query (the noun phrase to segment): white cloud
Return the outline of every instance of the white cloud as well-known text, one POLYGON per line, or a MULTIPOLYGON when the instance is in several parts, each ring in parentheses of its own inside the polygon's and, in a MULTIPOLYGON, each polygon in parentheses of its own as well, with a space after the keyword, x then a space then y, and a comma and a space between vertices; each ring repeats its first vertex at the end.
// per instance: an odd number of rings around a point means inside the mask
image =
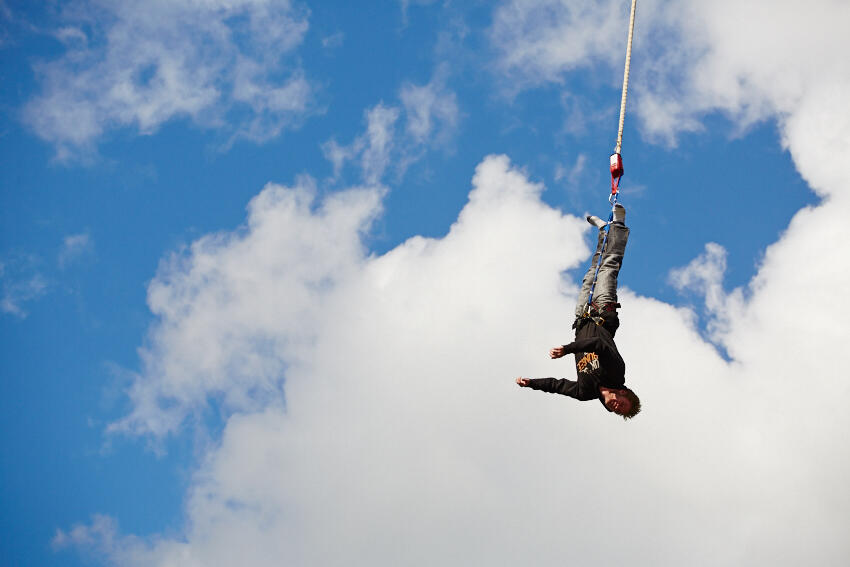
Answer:
POLYGON ((90 155, 104 132, 123 127, 136 127, 142 135, 155 132, 164 122, 176 118, 189 118, 204 127, 227 127, 233 137, 262 141, 273 137, 311 111, 311 86, 296 63, 287 63, 287 57, 301 42, 308 27, 306 13, 287 0, 238 0, 226 2, 198 2, 184 0, 152 3, 75 2, 63 8, 63 24, 55 34, 67 47, 63 57, 35 65, 43 92, 28 103, 23 113, 26 121, 40 137, 56 145, 58 159, 90 155))
POLYGON ((3 312, 14 315, 21 318, 25 318, 27 314, 23 307, 25 303, 33 300, 41 296, 46 292, 47 284, 44 278, 40 274, 36 274, 23 280, 3 282, 3 296, 0 300, 0 308, 3 312))
POLYGON ((84 255, 89 253, 93 250, 94 244, 89 233, 81 233, 67 236, 63 240, 63 244, 58 257, 58 263, 60 267, 64 267, 77 260, 84 255))
POLYGON ((443 144, 452 138, 455 133, 459 120, 459 109, 455 93, 447 89, 445 82, 447 70, 439 70, 428 84, 421 86, 406 84, 402 87, 400 96, 407 118, 406 131, 414 141, 419 144, 428 143, 443 144))
POLYGON ((69 531, 58 530, 52 541, 52 545, 56 548, 63 548, 71 545, 98 546, 110 547, 117 530, 114 520, 106 516, 98 515, 94 517, 90 526, 77 525, 69 531))
MULTIPOLYGON (((185 533, 140 542, 97 526, 75 528, 82 543, 108 532, 105 554, 116 565, 249 565, 500 564, 629 563, 638 565, 797 564, 803 560, 838 566, 849 551, 840 528, 850 506, 842 481, 850 471, 850 458, 829 440, 850 426, 844 407, 849 388, 838 369, 849 363, 848 354, 830 348, 824 337, 846 338, 846 306, 806 312, 811 282, 827 281, 844 290, 850 276, 811 255, 810 241, 847 238, 847 225, 827 221, 839 211, 825 207, 800 212, 781 241, 769 249, 749 300, 732 316, 721 338, 735 360, 728 364, 698 336, 692 313, 622 290, 622 322, 617 339, 628 365, 628 381, 644 399, 645 413, 626 425, 597 405, 519 389, 511 382, 514 375, 570 375, 570 362, 547 360, 547 347, 568 340, 575 286, 561 275, 587 258, 586 223, 542 204, 540 185, 532 184, 503 157, 489 157, 477 169, 468 203, 444 239, 413 238, 382 256, 366 255, 360 236, 381 208, 378 191, 357 189, 314 202, 308 179, 288 188, 270 185, 250 204, 247 226, 233 233, 207 236, 162 266, 150 289, 151 308, 159 317, 144 355, 145 369, 132 390, 135 411, 117 427, 141 433, 166 434, 211 397, 224 400, 228 419, 221 443, 201 463, 187 496, 185 533), (818 333, 800 333, 801 312, 810 315, 804 323, 818 333), (619 546, 609 547, 610 533, 617 533, 619 546)), ((722 253, 713 248, 689 269, 707 282, 719 281, 722 253)))
POLYGON ((704 298, 706 309, 711 318, 708 323, 709 336, 717 340, 725 333, 735 316, 744 306, 743 290, 737 289, 731 293, 724 292, 723 279, 726 269, 727 252, 723 247, 715 243, 706 243, 705 248, 705 253, 696 258, 685 267, 672 270, 669 279, 672 285, 680 291, 689 290, 695 291, 704 298))
POLYGON ((16 257, 4 262, 0 260, 0 286, 2 286, 2 295, 0 295, 0 311, 21 318, 26 318, 28 314, 24 307, 25 304, 38 298, 47 293, 48 285, 46 279, 38 269, 39 260, 33 256, 27 257, 16 257))
MULTIPOLYGON (((674 141, 678 133, 702 129, 700 119, 710 112, 723 112, 731 117, 740 131, 757 121, 778 118, 784 130, 806 107, 833 108, 824 98, 847 99, 850 94, 850 68, 835 54, 846 52, 850 42, 841 29, 850 16, 850 4, 837 0, 821 0, 804 4, 787 0, 721 0, 716 2, 647 0, 638 5, 630 87, 629 110, 640 120, 644 135, 674 141)), ((620 86, 628 25, 628 2, 577 0, 511 0, 502 3, 495 13, 490 38, 499 55, 499 68, 514 91, 550 82, 562 83, 571 71, 590 68, 616 88, 620 86)), ((843 125, 847 114, 832 115, 843 125)))
POLYGON ((641 85, 637 110, 650 132, 671 137, 681 130, 691 128, 702 114, 719 110, 731 116, 741 129, 757 121, 778 117, 780 121, 799 112, 811 100, 820 97, 823 89, 847 92, 850 87, 850 70, 835 54, 846 50, 850 42, 841 31, 843 22, 850 18, 850 4, 834 0, 823 0, 805 5, 790 1, 772 2, 757 0, 738 2, 724 1, 711 3, 689 2, 675 3, 644 15, 648 29, 643 43, 652 59, 642 66, 636 82, 641 85), (668 37, 657 50, 651 46, 657 37, 668 37))
POLYGON ((427 6, 433 4, 437 0, 399 0, 401 5, 402 19, 406 26, 408 22, 409 9, 411 5, 416 6, 427 6))
POLYGON ((405 83, 399 93, 404 112, 398 106, 390 106, 380 103, 365 112, 366 131, 347 145, 341 145, 334 139, 325 142, 322 147, 325 157, 333 164, 334 178, 338 180, 347 162, 358 161, 362 182, 371 185, 381 183, 386 175, 393 174, 399 180, 410 165, 423 157, 428 147, 447 147, 456 133, 459 120, 459 111, 455 94, 445 86, 445 68, 439 68, 429 83, 423 86, 405 83))
POLYGON ((47 283, 40 274, 36 274, 22 281, 3 281, 3 297, 0 301, 0 308, 4 313, 8 313, 24 319, 28 314, 24 309, 23 304, 44 295, 47 289, 47 283))
POLYGON ((587 159, 586 154, 580 153, 576 158, 574 163, 569 169, 561 163, 556 164, 554 178, 557 181, 567 180, 571 184, 576 184, 579 178, 585 170, 587 159))
POLYGON ((367 112, 367 131, 365 137, 365 143, 361 152, 361 164, 363 171, 363 178, 366 183, 373 184, 380 180, 391 163, 390 159, 395 137, 394 131, 399 115, 398 109, 380 104, 367 112))
POLYGON ((623 12, 624 3, 613 0, 598 1, 594 0, 511 0, 501 3, 494 12, 490 40, 499 55, 498 67, 505 76, 508 91, 516 91, 549 82, 562 82, 565 72, 597 64, 608 73, 611 65, 624 53, 625 38, 623 30, 627 30, 628 13, 623 12))
POLYGON ((322 46, 326 49, 336 49, 340 47, 344 44, 345 38, 345 34, 342 32, 336 32, 321 39, 322 46))
MULTIPOLYGON (((542 204, 537 186, 499 157, 487 158, 477 169, 468 203, 444 239, 413 238, 382 256, 367 255, 359 237, 381 208, 378 189, 345 191, 314 206, 308 180, 289 188, 269 186, 252 203, 245 229, 206 237, 163 266, 150 288, 150 306, 159 318, 144 354, 144 368, 131 393, 135 411, 117 427, 141 433, 167 434, 212 397, 222 398, 229 413, 221 444, 200 464, 187 496, 185 530, 176 537, 155 537, 141 546, 117 537, 108 558, 119 565, 421 565, 430 564, 843 565, 850 551, 843 529, 850 511, 850 456, 840 442, 850 429, 847 339, 850 308, 838 295, 850 287, 850 266, 839 246, 850 238, 850 203, 841 178, 850 153, 845 72, 834 59, 819 68, 821 49, 802 40, 824 33, 827 46, 846 37, 830 33, 845 8, 832 1, 806 5, 770 3, 771 18, 752 19, 761 3, 680 3, 648 13, 672 26, 689 9, 694 22, 681 29, 697 73, 664 74, 646 97, 660 113, 643 117, 658 134, 698 125, 700 112, 723 108, 744 127, 754 119, 779 116, 783 139, 800 171, 825 201, 797 213, 781 238, 767 249, 756 276, 745 289, 722 293, 723 250, 714 246, 673 278, 702 292, 719 322, 713 337, 732 357, 727 363, 698 335, 693 312, 623 291, 618 343, 628 365, 628 381, 644 399, 644 413, 625 424, 593 404, 517 389, 510 380, 515 375, 570 375, 569 362, 547 360, 547 348, 568 339, 575 284, 561 279, 562 271, 587 259, 583 222, 542 204), (739 43, 744 28, 776 49, 739 43), (669 85, 683 94, 676 105, 661 105, 669 85)), ((558 65, 539 69, 545 78, 607 53, 588 35, 574 56, 546 46, 523 46, 558 65)), ((549 20, 563 21, 562 9, 590 18, 568 20, 582 38, 581 22, 600 20, 594 4, 577 2, 551 12, 549 20)), ((516 11, 543 4, 517 1, 504 5, 516 11)), ((517 12, 518 30, 531 30, 530 19, 517 12)), ((676 55, 661 38, 659 57, 676 55)), ((532 19, 545 23, 545 10, 532 19)))
POLYGON ((391 163, 392 154, 396 147, 396 126, 400 113, 398 108, 385 105, 381 103, 365 112, 366 123, 366 131, 355 139, 352 143, 346 146, 342 146, 332 139, 322 145, 325 157, 333 164, 335 178, 339 177, 347 161, 358 160, 363 181, 368 184, 375 184, 380 182, 391 163))
POLYGON ((312 323, 318 315, 315 310, 340 277, 355 268, 363 251, 357 236, 380 209, 380 188, 355 189, 329 197, 314 211, 315 183, 304 177, 292 188, 270 184, 248 205, 249 217, 244 230, 231 234, 211 234, 164 261, 149 289, 148 304, 161 321, 152 331, 148 345, 143 351, 144 371, 129 393, 136 410, 112 429, 160 435, 174 431, 187 415, 203 410, 208 395, 220 396, 225 407, 232 411, 252 411, 281 392, 284 368, 297 362, 291 354, 316 340, 312 323), (232 325, 219 325, 227 319, 232 325))

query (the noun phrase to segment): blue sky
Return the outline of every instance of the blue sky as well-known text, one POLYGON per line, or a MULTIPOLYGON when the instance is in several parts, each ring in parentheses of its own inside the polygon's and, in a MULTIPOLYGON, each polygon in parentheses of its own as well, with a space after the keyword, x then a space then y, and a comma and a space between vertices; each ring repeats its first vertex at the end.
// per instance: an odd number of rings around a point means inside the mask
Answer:
POLYGON ((850 550, 835 529, 850 510, 847 456, 825 442, 847 432, 845 354, 829 346, 848 337, 845 305, 819 309, 850 281, 848 259, 840 250, 848 208, 842 168, 850 156, 850 65, 832 55, 849 46, 837 27, 848 6, 824 0, 804 9, 790 2, 640 3, 624 139, 622 196, 632 233, 623 273, 621 348, 647 410, 626 425, 574 402, 515 390, 514 375, 570 375, 544 357, 551 344, 568 342, 571 306, 593 237, 583 215, 607 213, 608 158, 616 138, 628 4, 620 1, 382 2, 153 2, 140 6, 94 1, 32 3, 0 0, 0 314, 2 434, 0 562, 5 565, 374 564, 525 562, 529 564, 603 563, 604 533, 564 536, 558 526, 608 524, 632 546, 632 563, 781 564, 805 557, 821 565, 839 564, 850 550), (622 499, 629 511, 611 519, 605 486, 633 487, 622 499), (509 537, 528 523, 540 532, 536 545, 509 537), (754 30, 742 24, 771 5, 771 17, 754 30), (720 551, 702 539, 709 530, 729 543, 720 551), (564 480, 581 494, 546 490, 564 480), (677 544, 665 545, 656 533, 672 533, 677 544))

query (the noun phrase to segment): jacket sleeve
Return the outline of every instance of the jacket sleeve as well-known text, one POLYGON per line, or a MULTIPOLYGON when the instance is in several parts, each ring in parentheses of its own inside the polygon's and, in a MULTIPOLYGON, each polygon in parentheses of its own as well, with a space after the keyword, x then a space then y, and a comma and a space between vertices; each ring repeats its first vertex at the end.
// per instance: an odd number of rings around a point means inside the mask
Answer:
POLYGON ((598 385, 589 383, 593 381, 580 376, 577 381, 567 379, 545 378, 541 378, 529 379, 528 387, 536 390, 568 396, 583 401, 597 399, 599 395, 598 385))
POLYGON ((571 354, 579 352, 593 352, 599 354, 600 351, 604 349, 605 345, 603 341, 598 337, 587 337, 589 338, 580 339, 566 345, 563 345, 567 354, 571 354))

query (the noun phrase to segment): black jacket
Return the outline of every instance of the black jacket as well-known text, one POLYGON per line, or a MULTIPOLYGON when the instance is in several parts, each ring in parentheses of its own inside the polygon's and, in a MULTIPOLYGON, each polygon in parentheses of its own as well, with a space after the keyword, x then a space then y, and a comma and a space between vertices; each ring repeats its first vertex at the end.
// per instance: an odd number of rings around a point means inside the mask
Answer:
POLYGON ((603 386, 616 389, 625 387, 625 364, 616 347, 613 338, 619 323, 616 312, 605 313, 604 322, 601 326, 589 319, 578 320, 575 341, 565 346, 567 353, 575 353, 577 380, 546 378, 529 379, 528 388, 565 395, 583 401, 598 399, 604 404, 599 387, 603 386))

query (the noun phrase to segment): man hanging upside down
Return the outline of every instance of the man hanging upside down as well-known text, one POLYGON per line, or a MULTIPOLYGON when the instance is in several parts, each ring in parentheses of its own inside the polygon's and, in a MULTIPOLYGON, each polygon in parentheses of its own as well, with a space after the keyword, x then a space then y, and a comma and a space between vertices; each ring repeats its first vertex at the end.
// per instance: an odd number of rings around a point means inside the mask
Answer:
POLYGON ((550 349, 550 358, 555 359, 574 353, 576 362, 577 380, 546 378, 516 378, 518 386, 569 396, 582 401, 598 399, 609 412, 613 412, 629 420, 640 411, 640 400, 625 384, 625 364, 618 351, 613 339, 619 324, 617 312, 617 280, 630 230, 624 225, 625 209, 617 203, 614 208, 612 221, 608 230, 607 242, 604 247, 606 222, 595 216, 588 216, 587 221, 599 228, 597 247, 590 267, 584 278, 576 309, 575 332, 575 342, 550 349), (600 264, 592 304, 588 304, 598 261, 600 264))

